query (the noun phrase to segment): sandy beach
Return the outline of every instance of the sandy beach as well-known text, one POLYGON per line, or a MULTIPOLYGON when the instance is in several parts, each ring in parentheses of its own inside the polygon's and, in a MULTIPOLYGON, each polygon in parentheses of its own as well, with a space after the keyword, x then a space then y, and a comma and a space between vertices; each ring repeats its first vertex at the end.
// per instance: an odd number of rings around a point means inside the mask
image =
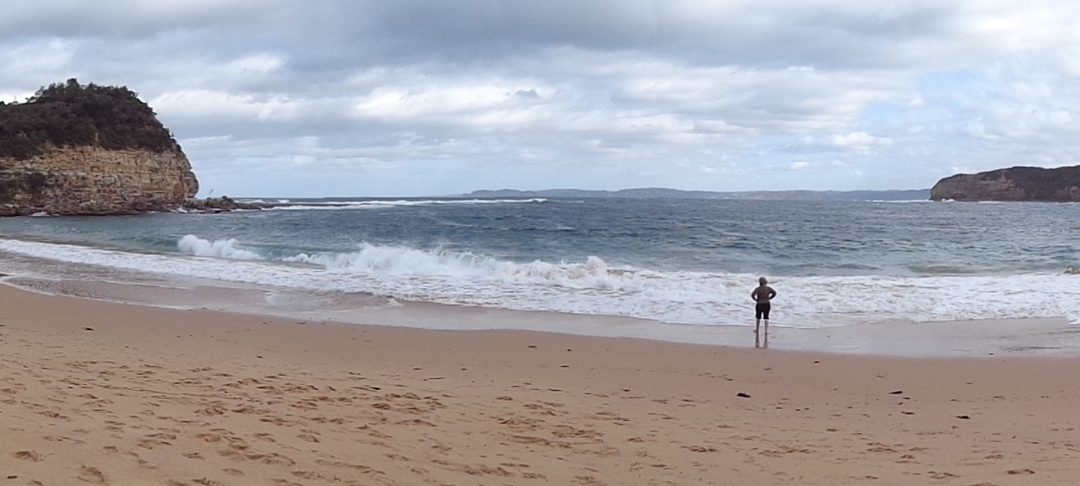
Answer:
POLYGON ((378 484, 500 485, 761 484, 945 484, 966 485, 1073 484, 1080 475, 1080 415, 1080 357, 897 358, 754 349, 516 331, 442 331, 311 322, 237 314, 145 307, 31 293, 0 286, 0 485, 115 484, 119 485, 378 484))

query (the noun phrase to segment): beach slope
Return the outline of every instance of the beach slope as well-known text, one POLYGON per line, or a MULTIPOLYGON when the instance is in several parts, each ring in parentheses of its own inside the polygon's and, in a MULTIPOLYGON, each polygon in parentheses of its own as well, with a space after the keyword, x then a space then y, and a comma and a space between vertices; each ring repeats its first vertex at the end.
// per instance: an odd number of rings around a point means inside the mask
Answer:
POLYGON ((245 315, 143 307, 35 294, 0 286, 0 482, 16 485, 97 484, 239 485, 248 484, 461 484, 680 484, 955 484, 960 485, 1073 484, 1080 475, 1080 415, 1080 360, 1073 358, 912 359, 818 354, 503 331, 452 332, 292 321, 245 315))

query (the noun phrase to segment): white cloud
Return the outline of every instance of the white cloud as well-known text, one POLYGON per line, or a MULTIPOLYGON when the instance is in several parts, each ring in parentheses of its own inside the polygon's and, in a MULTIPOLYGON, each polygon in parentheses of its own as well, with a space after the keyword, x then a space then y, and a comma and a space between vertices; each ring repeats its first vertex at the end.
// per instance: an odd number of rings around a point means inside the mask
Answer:
POLYGON ((5 89, 2 91, 19 92, 33 91, 32 86, 64 81, 76 50, 76 43, 70 40, 58 39, 31 40, 0 47, 0 62, 5 68, 0 73, 0 82, 5 89), (48 82, 38 81, 39 76, 48 82))
POLYGON ((517 100, 513 95, 514 89, 503 86, 462 84, 454 86, 436 86, 408 89, 390 87, 377 89, 371 94, 362 98, 356 105, 356 115, 363 117, 388 118, 419 118, 427 116, 475 112, 506 107, 514 104, 517 100))
POLYGON ((305 106, 303 102, 289 99, 283 96, 275 96, 261 99, 249 94, 235 94, 221 91, 205 90, 182 90, 164 93, 150 100, 150 104, 161 112, 167 112, 172 116, 195 118, 205 118, 228 119, 240 121, 268 121, 272 120, 285 121, 295 119, 305 106))
POLYGON ((860 131, 843 134, 832 135, 831 140, 834 145, 860 153, 869 153, 880 147, 891 145, 892 141, 888 138, 876 137, 865 132, 860 131))

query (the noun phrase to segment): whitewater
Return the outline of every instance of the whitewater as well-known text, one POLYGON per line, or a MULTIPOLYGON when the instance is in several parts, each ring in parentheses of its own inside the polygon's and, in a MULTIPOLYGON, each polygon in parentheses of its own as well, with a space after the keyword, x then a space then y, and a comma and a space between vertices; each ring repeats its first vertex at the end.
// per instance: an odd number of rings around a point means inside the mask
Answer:
MULTIPOLYGON (((773 315, 775 326, 806 328, 852 326, 898 320, 919 322, 979 319, 1061 317, 1080 323, 1080 277, 1062 271, 1080 260, 1076 242, 1080 228, 1070 222, 1076 205, 924 203, 648 200, 424 199, 277 201, 276 210, 194 215, 163 214, 88 218, 16 218, 0 221, 0 252, 64 266, 71 264, 165 276, 193 277, 315 293, 364 294, 419 302, 643 318, 664 323, 708 326, 745 324, 753 314, 749 294, 759 275, 766 275, 779 293, 773 315)), ((48 275, 49 264, 34 266, 41 275, 48 275)))

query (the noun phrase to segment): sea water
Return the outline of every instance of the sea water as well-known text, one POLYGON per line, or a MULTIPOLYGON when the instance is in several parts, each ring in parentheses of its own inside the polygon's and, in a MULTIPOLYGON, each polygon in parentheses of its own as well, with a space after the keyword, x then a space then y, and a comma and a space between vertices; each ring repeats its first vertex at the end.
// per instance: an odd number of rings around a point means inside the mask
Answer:
POLYGON ((706 326, 744 324, 753 319, 750 293, 761 275, 779 292, 774 302, 773 326, 813 328, 883 322, 1005 318, 1062 317, 1080 323, 1080 276, 1064 272, 1069 266, 1080 266, 1080 205, 1038 203, 836 202, 663 199, 360 199, 282 200, 272 209, 211 214, 168 213, 105 217, 29 217, 0 219, 0 259, 32 258, 36 277, 70 276, 72 265, 103 270, 79 276, 92 279, 113 270, 158 277, 191 277, 320 295, 375 295, 403 301, 634 317, 667 323, 706 326))

